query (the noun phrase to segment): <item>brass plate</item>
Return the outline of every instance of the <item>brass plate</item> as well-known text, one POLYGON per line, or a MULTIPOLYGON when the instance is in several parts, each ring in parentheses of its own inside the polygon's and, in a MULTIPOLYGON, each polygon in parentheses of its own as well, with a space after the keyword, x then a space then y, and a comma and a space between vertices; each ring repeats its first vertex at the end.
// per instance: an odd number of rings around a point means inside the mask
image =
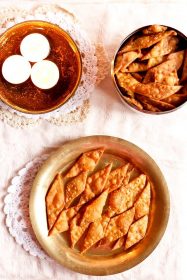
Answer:
MULTIPOLYGON (((27 21, 15 25, 7 30, 7 31, 0 36, 0 46, 1 50, 0 55, 0 99, 5 103, 14 109, 26 113, 34 114, 45 113, 57 109, 65 103, 75 92, 79 84, 82 72, 82 64, 80 52, 76 44, 68 33, 55 24, 43 21, 27 21), (2 70, 2 65, 5 59, 11 55, 20 54, 20 43, 25 36, 32 33, 40 33, 46 37, 49 41, 51 49, 50 53, 46 59, 54 62, 58 66, 60 73, 60 77, 58 83, 53 88, 46 90, 40 89, 33 84, 30 78, 22 84, 14 85, 8 82, 3 78, 1 68, 2 70)), ((31 63, 32 66, 35 63, 31 63)))
POLYGON ((150 156, 133 144, 122 139, 108 136, 89 136, 72 141, 65 144, 59 149, 51 155, 41 168, 34 181, 30 196, 30 217, 33 229, 39 242, 45 251, 53 258, 61 264, 77 272, 92 275, 108 275, 118 273, 129 269, 138 264, 142 261, 152 252, 159 242, 163 235, 167 225, 169 215, 170 203, 168 190, 166 182, 159 168, 150 156), (149 224, 146 236, 143 240, 133 247, 126 251, 121 250, 106 252, 92 251, 83 256, 75 249, 71 249, 64 234, 57 234, 56 236, 48 237, 45 202, 45 198, 48 188, 57 172, 64 172, 68 167, 81 153, 99 147, 105 147, 105 151, 102 164, 112 159, 116 166, 120 163, 127 160, 133 163, 136 167, 147 175, 152 183, 152 203, 149 224))

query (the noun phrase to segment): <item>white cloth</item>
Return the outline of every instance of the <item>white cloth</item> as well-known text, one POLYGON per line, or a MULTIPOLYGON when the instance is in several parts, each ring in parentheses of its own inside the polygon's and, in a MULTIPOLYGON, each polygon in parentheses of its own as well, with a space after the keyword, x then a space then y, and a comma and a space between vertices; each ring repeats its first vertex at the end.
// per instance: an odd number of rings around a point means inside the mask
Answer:
MULTIPOLYGON (((3 201, 9 181, 24 164, 36 156, 50 151, 68 140, 87 135, 102 134, 117 136, 130 141, 141 147, 153 157, 160 167, 164 174, 168 184, 171 197, 171 211, 169 223, 165 234, 155 251, 142 263, 129 271, 113 276, 107 276, 102 279, 128 280, 132 279, 145 280, 180 280, 187 279, 186 261, 187 257, 187 240, 186 236, 187 226, 187 221, 186 217, 187 207, 186 199, 187 195, 187 134, 186 125, 187 111, 185 106, 174 113, 158 116, 143 115, 132 111, 122 104, 117 95, 109 73, 107 77, 94 91, 91 98, 91 108, 86 120, 80 124, 57 127, 44 121, 38 126, 21 130, 11 127, 0 121, 0 201, 1 205, 0 212, 0 279, 13 280, 32 279, 37 280, 50 279, 61 280, 78 279, 76 280, 98 279, 102 278, 82 275, 71 271, 55 263, 51 264, 47 261, 31 256, 19 246, 9 234, 4 222, 5 218, 2 209, 3 201)), ((154 1, 144 4, 139 1, 86 1, 57 1, 57 3, 70 10, 77 16, 88 33, 93 40, 103 40, 110 57, 122 39, 137 27, 153 23, 167 24, 187 33, 186 10, 185 1, 158 1, 154 1)), ((13 4, 28 9, 39 4, 39 1, 0 1, 0 7, 13 4)))

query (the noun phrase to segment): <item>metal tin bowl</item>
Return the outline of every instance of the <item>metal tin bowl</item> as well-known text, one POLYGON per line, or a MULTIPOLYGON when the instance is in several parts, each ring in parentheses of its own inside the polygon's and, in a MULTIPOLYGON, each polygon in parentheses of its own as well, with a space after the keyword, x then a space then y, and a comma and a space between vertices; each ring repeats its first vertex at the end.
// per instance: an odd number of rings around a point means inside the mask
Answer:
MULTIPOLYGON (((122 102, 129 107, 135 111, 138 111, 142 113, 154 115, 160 115, 169 113, 173 112, 186 105, 187 101, 186 101, 180 105, 171 110, 164 111, 158 112, 154 112, 146 110, 143 109, 143 110, 140 109, 134 105, 129 103, 124 99, 123 94, 118 84, 118 82, 115 76, 114 71, 114 66, 117 55, 120 50, 134 35, 139 33, 144 29, 150 26, 151 25, 147 25, 139 28, 128 35, 121 43, 119 47, 116 51, 113 59, 111 63, 111 76, 114 83, 115 87, 122 102)), ((184 42, 185 46, 184 49, 187 48, 187 36, 183 34, 183 33, 172 27, 164 25, 162 25, 177 32, 178 36, 182 38, 184 42)))
POLYGON ((34 20, 30 21, 26 21, 15 25, 4 32, 0 37, 0 45, 1 49, 0 58, 0 69, 4 61, 9 55, 20 54, 20 43, 25 36, 31 33, 40 33, 47 37, 51 47, 51 51, 49 55, 46 59, 50 60, 56 63, 60 72, 60 77, 58 83, 53 88, 46 90, 39 89, 33 84, 30 78, 25 82, 19 85, 14 85, 7 82, 3 77, 0 70, 0 99, 9 106, 18 111, 29 114, 40 114, 52 111, 60 107, 68 101, 76 91, 80 81, 82 73, 82 64, 81 55, 77 46, 69 34, 58 26, 49 22, 34 20))

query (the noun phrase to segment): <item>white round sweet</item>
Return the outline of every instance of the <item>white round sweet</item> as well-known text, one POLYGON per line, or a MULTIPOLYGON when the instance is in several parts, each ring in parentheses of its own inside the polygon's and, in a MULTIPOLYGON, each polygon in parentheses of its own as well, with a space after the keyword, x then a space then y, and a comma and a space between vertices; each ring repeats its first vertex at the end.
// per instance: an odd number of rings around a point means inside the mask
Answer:
POLYGON ((2 74, 5 80, 13 84, 20 84, 26 81, 29 77, 31 73, 31 65, 23 56, 19 55, 11 55, 13 56, 9 56, 4 62, 2 66, 2 74))
POLYGON ((31 79, 35 86, 42 89, 49 89, 55 86, 57 83, 59 79, 60 73, 59 75, 59 70, 57 66, 54 62, 47 60, 42 60, 44 61, 37 62, 37 63, 33 65, 31 72, 31 79))
POLYGON ((28 60, 31 62, 36 62, 40 61, 44 59, 49 55, 50 51, 50 45, 48 39, 43 35, 39 33, 33 33, 28 35, 22 40, 22 41, 20 45, 20 51, 23 56, 28 60))

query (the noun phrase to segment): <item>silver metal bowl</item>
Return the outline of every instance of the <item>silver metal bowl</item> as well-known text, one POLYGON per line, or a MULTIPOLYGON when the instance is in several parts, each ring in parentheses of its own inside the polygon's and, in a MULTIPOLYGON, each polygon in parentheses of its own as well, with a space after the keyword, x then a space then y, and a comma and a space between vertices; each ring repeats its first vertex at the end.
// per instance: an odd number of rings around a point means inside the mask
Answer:
MULTIPOLYGON (((127 102, 124 98, 123 92, 121 90, 118 84, 118 82, 114 73, 114 66, 117 55, 120 50, 134 35, 139 33, 144 29, 150 26, 151 25, 147 25, 140 28, 139 28, 131 33, 122 41, 120 45, 116 51, 113 59, 111 63, 111 76, 118 94, 122 102, 129 107, 135 111, 138 111, 142 113, 154 115, 160 115, 170 113, 175 111, 187 104, 187 101, 178 106, 173 109, 165 111, 158 112, 154 112, 142 109, 142 110, 137 107, 134 105, 127 102)), ((183 46, 184 44, 184 49, 186 49, 187 47, 187 36, 178 30, 172 27, 160 24, 159 25, 165 26, 169 29, 171 29, 177 32, 178 36, 181 37, 182 41, 183 46)))

